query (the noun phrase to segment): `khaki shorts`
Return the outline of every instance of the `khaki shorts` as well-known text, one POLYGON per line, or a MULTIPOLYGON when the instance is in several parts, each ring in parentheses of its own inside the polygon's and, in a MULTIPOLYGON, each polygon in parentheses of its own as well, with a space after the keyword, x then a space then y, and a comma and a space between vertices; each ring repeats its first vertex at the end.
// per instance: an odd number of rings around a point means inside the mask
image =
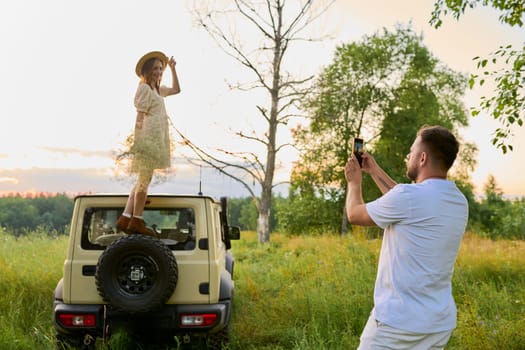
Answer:
POLYGON ((368 320, 360 338, 360 344, 357 350, 378 350, 382 349, 399 350, 433 350, 444 349, 452 333, 453 330, 436 333, 425 334, 415 333, 397 329, 375 320, 375 318, 371 315, 368 320))

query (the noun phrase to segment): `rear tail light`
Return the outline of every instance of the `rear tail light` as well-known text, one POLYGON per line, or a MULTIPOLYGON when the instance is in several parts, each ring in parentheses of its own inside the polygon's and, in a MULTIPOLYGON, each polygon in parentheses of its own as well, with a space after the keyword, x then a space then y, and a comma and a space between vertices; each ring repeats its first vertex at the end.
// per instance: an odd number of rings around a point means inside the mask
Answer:
POLYGON ((96 314, 59 314, 58 319, 61 324, 67 327, 92 327, 96 326, 96 314))
POLYGON ((180 323, 181 327, 189 327, 208 326, 212 325, 216 322, 217 318, 217 314, 183 314, 180 319, 180 323))

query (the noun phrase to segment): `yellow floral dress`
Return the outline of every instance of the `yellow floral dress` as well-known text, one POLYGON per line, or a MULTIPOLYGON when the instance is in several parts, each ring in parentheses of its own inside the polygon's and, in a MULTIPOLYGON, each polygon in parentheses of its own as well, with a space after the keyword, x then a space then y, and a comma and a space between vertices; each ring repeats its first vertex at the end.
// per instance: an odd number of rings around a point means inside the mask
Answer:
POLYGON ((171 146, 168 120, 168 116, 166 112, 163 93, 166 88, 161 85, 160 94, 147 84, 141 82, 137 89, 134 101, 136 111, 146 113, 141 128, 135 127, 133 138, 133 142, 130 151, 132 157, 131 172, 133 173, 150 172, 156 169, 165 169, 171 167, 171 146))

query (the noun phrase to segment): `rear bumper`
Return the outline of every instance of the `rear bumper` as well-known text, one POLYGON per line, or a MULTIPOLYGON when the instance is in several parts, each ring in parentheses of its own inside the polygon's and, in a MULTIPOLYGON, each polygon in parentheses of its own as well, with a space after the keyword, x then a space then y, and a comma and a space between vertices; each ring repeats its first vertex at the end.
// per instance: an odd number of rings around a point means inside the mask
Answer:
POLYGON ((217 304, 205 305, 173 305, 167 304, 157 311, 141 314, 132 314, 115 311, 104 305, 65 304, 59 301, 54 302, 54 324, 57 334, 72 336, 78 336, 89 334, 95 337, 100 337, 117 329, 124 329, 133 332, 156 334, 161 333, 165 335, 179 335, 201 333, 214 333, 220 331, 229 324, 231 316, 231 301, 227 300, 217 304), (60 314, 95 315, 95 324, 88 326, 66 326, 60 320, 60 314), (217 316, 214 323, 204 326, 182 326, 181 321, 181 315, 195 315, 198 314, 213 314, 217 316))

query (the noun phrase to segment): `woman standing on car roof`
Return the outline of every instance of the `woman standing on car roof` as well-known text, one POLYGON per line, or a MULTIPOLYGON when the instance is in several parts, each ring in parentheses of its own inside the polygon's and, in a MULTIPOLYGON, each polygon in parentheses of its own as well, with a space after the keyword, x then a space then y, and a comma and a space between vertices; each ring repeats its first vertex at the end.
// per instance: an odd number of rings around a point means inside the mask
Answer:
POLYGON ((135 127, 130 148, 126 153, 131 159, 131 172, 138 175, 137 180, 129 195, 124 211, 117 221, 116 226, 118 230, 128 233, 137 233, 155 236, 154 232, 146 227, 142 216, 147 197, 147 192, 155 170, 171 168, 171 145, 167 115, 164 102, 164 97, 177 94, 181 91, 175 67, 176 63, 173 57, 169 58, 163 53, 158 51, 152 51, 140 58, 136 66, 136 73, 140 80, 135 96, 134 102, 137 112, 135 127), (171 88, 161 84, 162 74, 167 65, 171 68, 172 80, 171 88))

